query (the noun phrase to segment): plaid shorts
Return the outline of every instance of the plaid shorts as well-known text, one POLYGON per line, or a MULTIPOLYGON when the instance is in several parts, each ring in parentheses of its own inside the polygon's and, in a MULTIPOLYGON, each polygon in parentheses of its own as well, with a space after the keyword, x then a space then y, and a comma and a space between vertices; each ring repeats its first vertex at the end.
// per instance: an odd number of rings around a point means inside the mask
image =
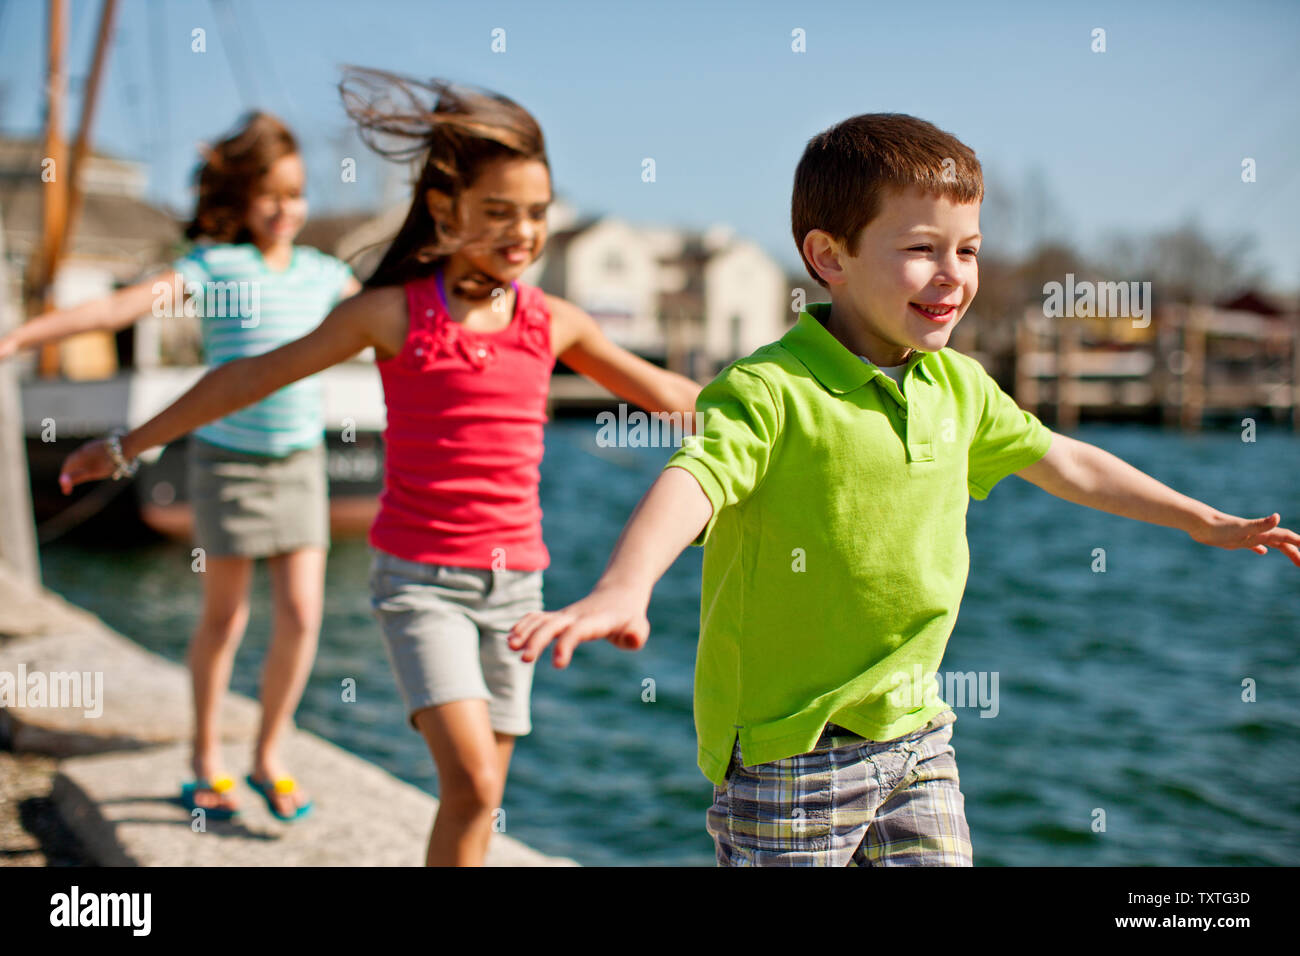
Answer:
POLYGON ((738 740, 733 752, 725 787, 714 787, 714 802, 707 814, 707 828, 715 843, 718 864, 724 866, 973 866, 973 856, 951 738, 955 713, 947 709, 914 733, 887 742, 868 741, 830 723, 811 752, 751 767, 742 765, 738 740))

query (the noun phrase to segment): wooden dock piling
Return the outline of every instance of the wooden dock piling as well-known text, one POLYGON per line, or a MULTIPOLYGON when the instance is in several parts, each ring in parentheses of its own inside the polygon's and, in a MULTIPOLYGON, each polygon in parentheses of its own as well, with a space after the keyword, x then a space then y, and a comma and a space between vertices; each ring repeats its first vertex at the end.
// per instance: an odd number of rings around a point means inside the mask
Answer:
MULTIPOLYGON (((9 565, 22 580, 32 585, 40 585, 41 578, 31 497, 16 357, 0 360, 0 560, 9 565)), ((0 221, 0 335, 16 326, 19 313, 10 300, 10 285, 6 267, 3 221, 0 221)))
POLYGON ((1038 306, 1029 306, 1020 318, 1016 335, 1016 399, 1025 409, 1050 416, 1059 430, 1072 430, 1083 417, 1145 417, 1188 430, 1200 429, 1208 416, 1268 414, 1294 428, 1300 425, 1300 314, 1262 315, 1238 309, 1223 309, 1201 304, 1170 304, 1158 309, 1151 332, 1113 336, 1114 320, 1091 318, 1046 318, 1038 306))

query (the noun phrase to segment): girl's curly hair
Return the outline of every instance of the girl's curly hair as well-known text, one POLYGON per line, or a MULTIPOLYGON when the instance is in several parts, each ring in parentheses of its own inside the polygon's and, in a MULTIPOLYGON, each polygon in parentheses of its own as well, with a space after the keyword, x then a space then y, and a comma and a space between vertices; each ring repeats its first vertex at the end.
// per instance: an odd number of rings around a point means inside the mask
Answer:
POLYGON ((258 182, 279 158, 299 152, 297 141, 285 125, 271 114, 255 111, 245 115, 235 129, 213 146, 200 145, 203 161, 196 174, 198 197, 195 213, 185 231, 186 237, 192 239, 204 237, 220 242, 245 243, 253 240, 245 224, 250 199, 258 182))

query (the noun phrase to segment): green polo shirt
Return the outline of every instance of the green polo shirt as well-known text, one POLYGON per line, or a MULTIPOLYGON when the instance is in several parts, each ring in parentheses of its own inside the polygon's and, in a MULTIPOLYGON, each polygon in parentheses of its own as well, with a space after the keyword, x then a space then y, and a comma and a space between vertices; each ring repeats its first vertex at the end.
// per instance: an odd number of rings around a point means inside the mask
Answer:
POLYGON ((664 465, 686 469, 698 480, 714 510, 694 544, 704 546, 700 633, 694 689, 699 768, 713 783, 723 785, 737 733, 746 767, 811 751, 828 720, 872 740, 890 740, 918 729, 949 706, 936 695, 934 678, 956 619, 969 568, 965 521, 969 497, 984 499, 997 482, 1043 457, 1053 435, 1034 415, 1019 408, 974 359, 950 349, 912 354, 899 384, 842 345, 824 327, 830 303, 811 304, 782 338, 729 365, 700 392, 696 408, 702 426, 664 465))

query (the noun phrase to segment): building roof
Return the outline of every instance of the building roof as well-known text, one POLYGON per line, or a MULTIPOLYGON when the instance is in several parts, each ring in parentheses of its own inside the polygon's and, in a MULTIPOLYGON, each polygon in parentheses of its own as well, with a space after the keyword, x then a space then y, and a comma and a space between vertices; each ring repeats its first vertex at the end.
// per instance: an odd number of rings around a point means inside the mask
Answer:
POLYGON ((1246 289, 1217 303, 1219 308, 1230 311, 1250 312, 1258 315, 1273 316, 1280 316, 1286 314, 1287 310, 1270 297, 1254 289, 1246 289))
MULTIPOLYGON (((112 270, 122 278, 129 278, 132 272, 155 264, 181 239, 182 225, 171 213, 140 198, 144 180, 139 164, 92 152, 93 167, 88 163, 80 213, 72 228, 67 256, 97 259, 118 265, 112 270)), ((25 259, 40 242, 45 184, 41 177, 43 143, 33 140, 0 138, 0 216, 4 223, 7 253, 25 259)))

